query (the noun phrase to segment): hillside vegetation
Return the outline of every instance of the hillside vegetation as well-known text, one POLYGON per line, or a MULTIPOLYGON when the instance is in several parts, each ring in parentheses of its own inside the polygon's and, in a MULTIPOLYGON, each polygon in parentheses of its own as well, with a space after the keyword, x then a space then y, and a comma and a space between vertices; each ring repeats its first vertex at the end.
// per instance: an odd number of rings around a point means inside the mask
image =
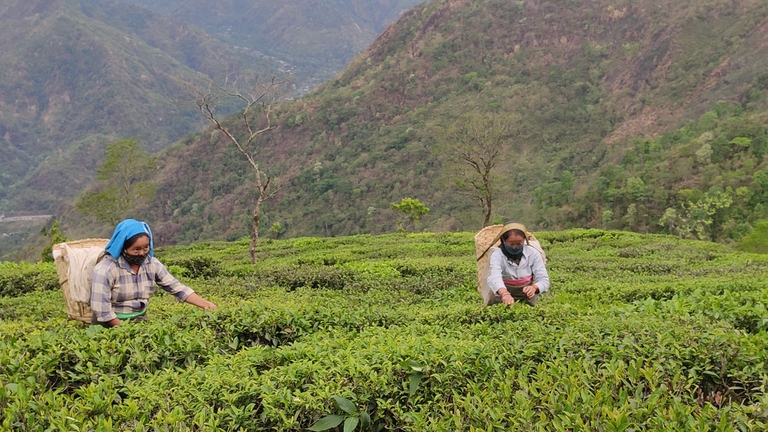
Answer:
POLYGON ((5 430, 305 430, 327 415, 360 419, 359 430, 447 431, 452 430, 600 431, 676 430, 764 431, 768 426, 768 314, 768 259, 763 255, 741 254, 709 242, 685 241, 669 236, 595 230, 536 233, 548 254, 552 291, 543 295, 535 309, 524 305, 483 307, 477 291, 472 233, 424 234, 291 239, 259 243, 259 265, 249 264, 248 241, 206 243, 158 249, 158 256, 181 279, 220 307, 208 313, 161 295, 151 301, 149 322, 107 330, 66 321, 62 296, 51 264, 3 264, 0 269, 0 426, 5 430))
POLYGON ((215 76, 224 73, 227 65, 254 68, 262 61, 252 54, 236 51, 201 31, 132 5, 100 0, 0 0, 0 47, 0 151, 3 155, 0 161, 0 211, 50 213, 66 199, 75 197, 93 177, 96 165, 104 151, 104 146, 116 137, 138 137, 150 151, 158 151, 203 124, 194 109, 179 102, 185 95, 177 81, 203 75, 215 76))
POLYGON ((191 23, 232 44, 257 50, 296 66, 295 71, 301 81, 309 77, 317 83, 324 81, 343 68, 357 54, 362 51, 392 22, 403 12, 423 0, 360 0, 320 1, 304 0, 285 2, 278 2, 267 0, 226 0, 213 3, 199 0, 179 0, 160 2, 148 0, 124 0, 150 9, 183 22, 191 23))
MULTIPOLYGON (((647 232, 664 231, 691 238, 736 239, 748 232, 755 221, 766 216, 766 148, 768 32, 768 3, 753 0, 660 2, 647 0, 628 2, 610 0, 553 1, 438 0, 421 5, 406 13, 343 71, 307 97, 282 107, 278 130, 266 137, 258 159, 283 185, 278 196, 265 207, 264 230, 277 220, 287 229, 285 236, 380 233, 394 230, 396 217, 388 205, 408 196, 423 201, 432 211, 423 218, 422 228, 441 232, 479 227, 483 216, 475 201, 457 192, 443 133, 467 114, 500 114, 514 121, 515 131, 502 150, 503 162, 498 166, 494 217, 512 217, 537 227, 559 228, 576 226, 632 229, 647 232)), ((158 200, 141 211, 168 241, 189 242, 204 238, 236 239, 247 234, 248 213, 255 199, 248 166, 218 133, 203 132, 181 141, 164 155, 164 167, 158 172, 158 200)))

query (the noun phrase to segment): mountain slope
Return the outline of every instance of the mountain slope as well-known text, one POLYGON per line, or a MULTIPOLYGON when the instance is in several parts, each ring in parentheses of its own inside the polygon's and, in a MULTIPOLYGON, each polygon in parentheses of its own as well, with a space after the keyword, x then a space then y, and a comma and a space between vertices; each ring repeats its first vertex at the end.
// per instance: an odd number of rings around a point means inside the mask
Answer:
MULTIPOLYGON (((761 113, 765 112, 765 88, 759 84, 768 59, 767 4, 753 0, 661 2, 643 1, 621 3, 599 0, 563 4, 559 1, 446 0, 429 2, 406 13, 339 75, 302 100, 282 108, 279 130, 267 137, 259 159, 283 181, 279 196, 266 207, 265 228, 280 220, 289 235, 327 235, 393 231, 396 217, 388 203, 410 196, 425 202, 433 210, 424 220, 424 228, 435 230, 474 229, 482 220, 473 200, 456 193, 446 154, 441 151, 440 131, 467 113, 503 113, 516 121, 517 131, 505 149, 494 215, 512 217, 535 226, 559 227, 601 225, 659 231, 657 223, 666 208, 684 204, 675 193, 676 189, 710 188, 702 170, 694 171, 698 116, 711 112, 719 99, 738 110, 717 110, 712 130, 728 141, 740 136, 736 124, 757 125, 752 139, 759 141, 761 113), (640 145, 641 153, 631 166, 620 162, 640 145), (681 135, 677 129, 693 121, 689 135, 681 135), (655 162, 674 162, 689 169, 674 169, 655 162), (673 189, 652 197, 655 187, 673 189), (663 181, 653 172, 669 174, 663 181), (642 191, 631 189, 642 181, 642 191)), ((247 166, 220 137, 206 133, 178 144, 166 154, 164 171, 174 176, 160 176, 159 204, 146 210, 165 240, 186 242, 204 238, 234 238, 247 234, 248 212, 255 198, 247 166)), ((755 174, 767 167, 757 156, 739 175, 738 183, 747 188, 755 174)), ((724 163, 707 169, 726 173, 743 165, 742 156, 733 153, 724 163)))
MULTIPOLYGON (((176 80, 206 74, 211 75, 223 72, 223 65, 255 64, 258 58, 238 53, 200 31, 135 6, 95 0, 2 0, 1 5, 0 65, 0 148, 7 157, 0 160, 3 175, 0 179, 7 200, 6 210, 48 212, 66 198, 75 196, 80 189, 72 187, 52 193, 50 188, 63 184, 84 183, 92 174, 95 165, 78 163, 69 169, 75 175, 62 178, 50 172, 36 172, 34 178, 23 180, 47 158, 54 158, 94 135, 119 137, 136 136, 151 150, 157 151, 202 124, 198 114, 190 107, 173 101, 185 97, 176 80)), ((105 142, 93 150, 102 152, 105 142)))
POLYGON ((145 0, 124 0, 140 5, 181 21, 194 24, 233 44, 248 47, 299 66, 298 75, 323 80, 345 66, 353 56, 366 48, 372 40, 403 12, 421 2, 421 0, 346 0, 330 1, 300 0, 288 2, 278 2, 267 0, 226 0, 213 3, 199 0, 177 0, 163 3, 145 0))

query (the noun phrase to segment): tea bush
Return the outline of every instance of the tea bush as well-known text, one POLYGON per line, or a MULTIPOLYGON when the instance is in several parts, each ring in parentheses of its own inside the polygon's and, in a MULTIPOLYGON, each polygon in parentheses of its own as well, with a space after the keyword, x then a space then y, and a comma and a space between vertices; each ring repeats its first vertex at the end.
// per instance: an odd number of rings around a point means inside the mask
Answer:
MULTIPOLYGON (((170 268, 179 267, 177 268, 185 269, 180 273, 185 276, 193 278, 209 278, 217 276, 220 272, 220 262, 213 258, 206 256, 190 256, 192 257, 180 258, 171 258, 163 260, 164 264, 170 268)), ((180 275, 176 274, 174 275, 177 277, 180 275)))
POLYGON ((59 289, 59 285, 58 278, 55 267, 52 263, 42 263, 35 265, 22 262, 23 263, 0 262, 0 297, 11 297, 20 295, 37 290, 54 290, 59 289))
MULTIPOLYGON (((369 425, 357 424, 357 430, 451 431, 458 430, 594 431, 683 430, 762 431, 768 429, 768 276, 768 256, 729 251, 721 245, 602 230, 578 230, 555 233, 536 233, 547 251, 552 288, 534 309, 524 305, 482 307, 476 291, 476 268, 472 233, 408 234, 266 241, 258 245, 258 264, 248 263, 247 241, 210 243, 159 249, 160 259, 180 270, 180 279, 220 306, 217 311, 202 311, 161 294, 151 301, 148 322, 108 330, 67 321, 61 293, 43 284, 24 294, 0 298, 0 428, 4 430, 305 430, 330 415, 371 419, 369 425), (185 263, 204 263, 196 268, 219 268, 217 273, 194 272, 185 263)), ((5 268, 50 275, 51 267, 25 265, 5 268)))

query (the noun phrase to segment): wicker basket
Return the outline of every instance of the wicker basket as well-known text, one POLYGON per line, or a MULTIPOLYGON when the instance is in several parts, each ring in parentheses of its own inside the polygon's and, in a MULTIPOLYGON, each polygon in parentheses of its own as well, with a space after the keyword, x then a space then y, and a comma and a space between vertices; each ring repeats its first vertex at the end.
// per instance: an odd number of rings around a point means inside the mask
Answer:
MULTIPOLYGON (((92 311, 89 303, 84 303, 73 299, 68 277, 69 265, 69 261, 66 248, 62 245, 66 244, 62 243, 53 246, 52 252, 53 256, 67 308, 67 312, 68 318, 90 324, 92 317, 92 311)), ((67 242, 66 245, 71 249, 97 247, 104 250, 110 239, 84 239, 67 242)))
POLYGON ((478 292, 483 299, 484 306, 491 305, 499 301, 496 296, 487 284, 487 279, 490 273, 490 257, 499 243, 499 238, 504 225, 500 224, 486 227, 477 233, 474 238, 475 242, 477 263, 478 285, 478 292))
MULTIPOLYGON (((477 233, 474 238, 476 247, 476 255, 478 272, 478 292, 483 299, 484 305, 491 305, 500 302, 500 298, 495 295, 487 283, 487 279, 490 274, 490 257, 495 250, 500 246, 500 239, 504 225, 499 224, 486 227, 477 233)), ((526 231, 527 239, 527 243, 539 252, 544 262, 547 261, 546 255, 539 242, 534 235, 526 231)))

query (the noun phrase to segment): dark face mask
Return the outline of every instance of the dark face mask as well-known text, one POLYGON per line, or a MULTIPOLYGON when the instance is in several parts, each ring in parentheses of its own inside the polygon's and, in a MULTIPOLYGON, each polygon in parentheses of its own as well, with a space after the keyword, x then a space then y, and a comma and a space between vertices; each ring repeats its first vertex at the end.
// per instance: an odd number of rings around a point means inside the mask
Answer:
POLYGON ((139 255, 133 255, 127 254, 124 250, 121 255, 122 255, 125 260, 131 265, 141 265, 146 259, 148 255, 147 254, 139 255))
POLYGON ((512 259, 518 259, 522 256, 523 250, 523 245, 517 246, 509 246, 502 242, 501 247, 502 252, 507 258, 512 259))

